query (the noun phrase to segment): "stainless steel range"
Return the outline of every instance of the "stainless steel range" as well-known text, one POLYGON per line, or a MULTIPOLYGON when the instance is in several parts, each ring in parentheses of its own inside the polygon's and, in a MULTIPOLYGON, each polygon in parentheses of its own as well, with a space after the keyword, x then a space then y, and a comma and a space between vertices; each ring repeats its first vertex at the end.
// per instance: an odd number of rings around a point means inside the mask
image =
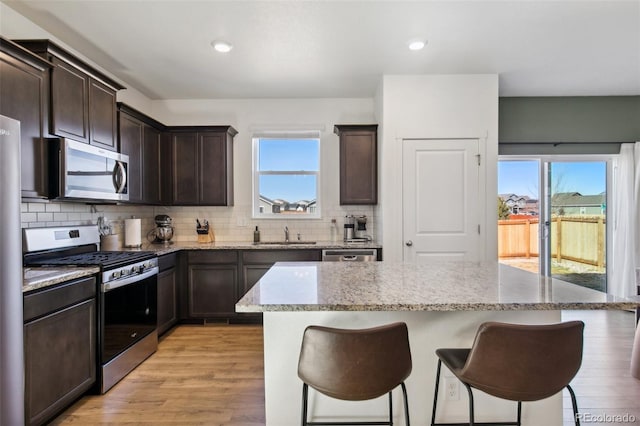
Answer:
POLYGON ((100 266, 97 319, 98 329, 98 391, 103 394, 149 356, 157 350, 157 277, 158 271, 157 258, 154 252, 142 251, 98 251, 100 238, 97 225, 23 229, 24 266, 100 266))

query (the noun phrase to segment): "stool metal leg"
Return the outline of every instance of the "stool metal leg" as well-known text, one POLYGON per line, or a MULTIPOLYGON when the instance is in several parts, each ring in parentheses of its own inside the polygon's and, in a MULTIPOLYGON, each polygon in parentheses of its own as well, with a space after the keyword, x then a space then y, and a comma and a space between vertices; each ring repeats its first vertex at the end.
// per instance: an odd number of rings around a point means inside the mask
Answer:
POLYGON ((308 391, 308 385, 305 383, 303 383, 302 402, 302 420, 301 424, 302 426, 306 426, 307 424, 307 413, 308 391))
POLYGON ((389 397, 389 425, 392 426, 393 426, 393 409, 392 396, 392 392, 390 392, 388 393, 389 397))
POLYGON ((578 408, 575 394, 573 390, 570 385, 566 386, 569 392, 571 397, 572 405, 574 416, 574 421, 576 426, 580 426, 580 423, 578 415, 578 408))
POLYGON ((435 425, 436 414, 437 404, 437 400, 439 388, 440 375, 441 371, 441 366, 442 362, 439 358, 438 360, 435 385, 434 396, 432 413, 431 426, 435 425))
POLYGON ((469 424, 470 426, 474 426, 475 424, 474 407, 474 403, 472 391, 471 387, 467 384, 463 382, 464 385, 467 389, 469 397, 469 414, 470 420, 469 424))
POLYGON ((518 401, 517 406, 517 426, 521 426, 521 409, 522 405, 521 401, 518 401))
POLYGON ((405 416, 405 420, 406 426, 410 426, 410 421, 409 410, 407 392, 406 387, 404 382, 402 382, 401 385, 402 390, 403 394, 404 404, 405 416))

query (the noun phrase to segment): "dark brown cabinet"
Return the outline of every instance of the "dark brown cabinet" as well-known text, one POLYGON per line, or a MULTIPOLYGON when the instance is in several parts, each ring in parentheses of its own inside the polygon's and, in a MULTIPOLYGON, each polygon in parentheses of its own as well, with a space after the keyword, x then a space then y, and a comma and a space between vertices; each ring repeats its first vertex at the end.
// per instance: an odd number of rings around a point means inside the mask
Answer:
POLYGON ((235 316, 235 304, 237 300, 238 266, 238 260, 237 251, 188 251, 187 279, 188 287, 188 318, 229 318, 235 316))
POLYGON ((350 204, 357 205, 377 204, 377 125, 335 125, 334 132, 339 136, 340 150, 340 205, 346 205, 350 204))
POLYGON ((96 280, 92 277, 68 282, 63 284, 26 294, 24 298, 25 395, 25 406, 26 420, 28 424, 37 425, 43 424, 69 405, 94 385, 96 378, 96 280))
POLYGON ((116 91, 125 88, 86 63, 82 61, 49 40, 19 40, 15 42, 50 61, 55 65, 51 70, 50 97, 50 126, 49 133, 62 137, 66 137, 110 150, 117 150, 116 128, 117 124, 116 109, 116 91))
POLYGON ((210 126, 206 127, 171 127, 172 140, 171 138, 172 205, 192 205, 229 206, 233 205, 233 137, 237 134, 236 130, 229 126, 210 126))
POLYGON ((239 296, 241 297, 254 286, 257 281, 277 262, 314 261, 320 261, 322 257, 322 251, 318 249, 292 249, 290 250, 248 250, 242 252, 242 268, 243 276, 242 285, 239 289, 239 296))
POLYGON ((120 152, 129 156, 129 202, 141 204, 170 204, 170 186, 165 176, 170 176, 170 169, 164 165, 170 162, 170 149, 163 137, 164 126, 125 104, 118 103, 118 132, 120 152))
POLYGON ((21 129, 21 186, 23 198, 48 198, 49 193, 48 184, 48 162, 45 136, 48 123, 46 112, 49 85, 48 74, 51 64, 14 43, 0 37, 0 114, 20 121, 21 129))
POLYGON ((157 278, 157 297, 158 335, 161 335, 170 329, 178 321, 177 303, 178 291, 177 293, 176 253, 159 256, 158 261, 160 271, 157 278))

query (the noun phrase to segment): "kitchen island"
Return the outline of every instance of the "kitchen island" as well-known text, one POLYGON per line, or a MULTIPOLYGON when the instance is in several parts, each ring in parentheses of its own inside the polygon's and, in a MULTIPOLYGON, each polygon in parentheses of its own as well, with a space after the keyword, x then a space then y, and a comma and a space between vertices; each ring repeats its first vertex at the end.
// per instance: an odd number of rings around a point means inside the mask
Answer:
MULTIPOLYGON (((491 320, 519 323, 551 323, 561 321, 561 310, 616 309, 636 309, 640 304, 640 299, 621 299, 558 280, 544 277, 497 263, 444 262, 434 265, 421 265, 383 262, 343 263, 278 263, 235 305, 238 312, 264 312, 265 400, 267 425, 299 425, 302 382, 297 378, 297 363, 303 330, 310 324, 347 328, 364 328, 399 321, 407 322, 413 361, 413 371, 407 382, 412 425, 426 425, 430 423, 436 365, 435 349, 441 347, 469 347, 480 323, 491 320)), ((378 419, 386 414, 387 406, 385 398, 357 403, 335 401, 314 392, 310 395, 310 412, 316 421, 332 421, 338 416, 346 420, 378 419)), ((562 425, 562 398, 559 394, 544 401, 523 404, 523 425, 562 425)), ((516 403, 491 398, 478 392, 476 399, 476 421, 502 421, 515 419, 516 403)), ((445 399, 442 386, 437 417, 439 422, 468 422, 467 398, 461 386, 458 398, 445 399)), ((395 420, 401 425, 402 410, 399 392, 394 392, 395 420)))

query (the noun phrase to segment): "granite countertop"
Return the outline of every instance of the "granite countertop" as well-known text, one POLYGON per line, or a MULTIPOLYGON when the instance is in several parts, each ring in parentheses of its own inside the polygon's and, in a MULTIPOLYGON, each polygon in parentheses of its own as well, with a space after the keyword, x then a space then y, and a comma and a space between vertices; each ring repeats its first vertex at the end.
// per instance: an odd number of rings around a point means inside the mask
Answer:
POLYGON ((178 241, 171 244, 159 244, 147 243, 136 249, 122 249, 126 251, 134 250, 139 251, 151 251, 156 252, 158 256, 175 252, 182 250, 271 250, 276 249, 280 250, 284 249, 288 250, 303 249, 368 249, 372 248, 381 249, 381 245, 375 242, 359 243, 353 243, 322 241, 318 241, 315 243, 299 243, 294 241, 293 243, 275 242, 270 241, 257 243, 242 241, 220 241, 209 243, 199 243, 196 241, 178 241))
POLYGON ((483 263, 461 262, 443 262, 433 265, 419 265, 404 263, 376 262, 343 263, 339 262, 281 262, 275 264, 247 294, 236 305, 236 312, 298 311, 446 311, 511 310, 633 309, 640 306, 640 297, 632 299, 623 299, 555 279, 542 277, 536 274, 494 262, 483 263))
POLYGON ((99 267, 73 267, 47 267, 23 268, 23 293, 39 289, 67 281, 92 275, 99 272, 99 267))
MULTIPOLYGON (((341 241, 336 243, 323 241, 319 241, 314 244, 285 243, 277 244, 270 242, 255 243, 251 242, 225 242, 199 243, 194 241, 176 242, 172 244, 157 244, 147 243, 139 248, 122 248, 121 251, 153 251, 159 256, 185 250, 252 250, 285 249, 289 250, 302 249, 342 249, 374 248, 381 249, 381 245, 372 242, 364 243, 345 243, 341 241)), ((44 267, 24 268, 23 279, 23 293, 53 285, 66 281, 100 272, 98 267, 70 267, 44 267)))

